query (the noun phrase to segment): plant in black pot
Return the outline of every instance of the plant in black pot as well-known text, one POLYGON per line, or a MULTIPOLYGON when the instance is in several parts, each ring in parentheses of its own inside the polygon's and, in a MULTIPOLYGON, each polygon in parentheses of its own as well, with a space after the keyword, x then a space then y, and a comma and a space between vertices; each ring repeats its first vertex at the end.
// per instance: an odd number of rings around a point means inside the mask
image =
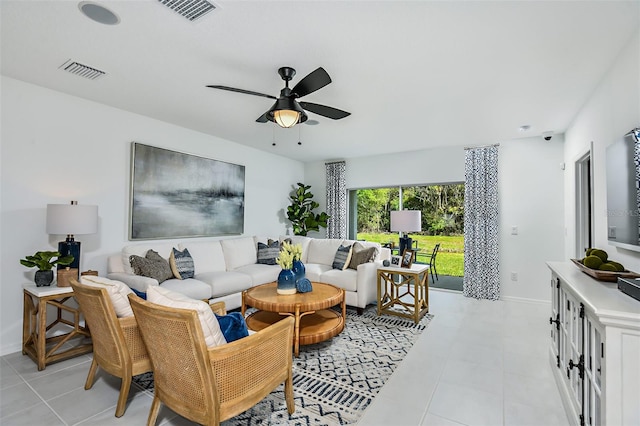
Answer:
POLYGON ((329 217, 325 212, 317 213, 312 212, 320 205, 313 199, 313 195, 309 190, 312 186, 297 183, 298 187, 289 197, 291 203, 287 210, 287 217, 291 222, 293 226, 293 231, 295 235, 306 236, 309 231, 319 231, 320 226, 326 228, 329 217))
POLYGON ((34 255, 28 256, 20 260, 20 264, 29 268, 37 267, 38 269, 35 275, 35 282, 38 287, 43 286, 49 286, 53 280, 53 267, 58 264, 63 265, 68 265, 72 263, 74 259, 72 255, 62 257, 58 251, 37 251, 34 255), (55 261, 51 259, 56 258, 55 261))

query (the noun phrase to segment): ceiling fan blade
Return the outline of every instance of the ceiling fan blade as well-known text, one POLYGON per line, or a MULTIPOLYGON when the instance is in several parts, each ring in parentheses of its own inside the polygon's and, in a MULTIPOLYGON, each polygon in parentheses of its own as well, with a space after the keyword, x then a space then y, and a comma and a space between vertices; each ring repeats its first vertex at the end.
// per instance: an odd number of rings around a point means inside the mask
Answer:
POLYGON ((303 109, 335 120, 344 118, 350 115, 351 113, 342 110, 327 106, 313 103, 305 102, 299 102, 303 109))
POLYGON ((267 111, 256 120, 256 122, 260 123, 264 123, 268 122, 268 120, 267 116, 269 111, 267 111))
POLYGON ((216 85, 207 85, 206 87, 224 90, 229 91, 246 94, 258 96, 273 99, 278 99, 274 96, 253 91, 252 91, 236 88, 226 86, 216 85))
POLYGON ((331 78, 325 70, 321 67, 317 68, 317 69, 306 76, 296 84, 296 86, 292 89, 292 93, 293 93, 299 98, 309 94, 327 85, 332 82, 331 78))

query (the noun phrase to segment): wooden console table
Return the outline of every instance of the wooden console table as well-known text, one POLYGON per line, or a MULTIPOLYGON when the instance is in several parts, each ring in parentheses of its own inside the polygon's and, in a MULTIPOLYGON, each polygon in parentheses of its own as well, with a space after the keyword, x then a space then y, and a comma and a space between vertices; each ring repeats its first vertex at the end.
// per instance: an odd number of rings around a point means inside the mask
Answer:
POLYGON ((378 315, 384 313, 413 319, 416 325, 424 315, 429 311, 428 296, 428 279, 429 265, 414 264, 410 268, 396 267, 383 267, 378 269, 377 276, 377 311, 378 315), (392 309, 397 306, 400 309, 392 309))
POLYGON ((69 287, 62 287, 52 286, 38 287, 34 284, 23 284, 24 301, 23 310, 23 328, 22 351, 23 355, 28 355, 37 365, 39 371, 45 369, 46 365, 51 363, 87 353, 92 352, 92 343, 84 341, 90 334, 88 328, 80 324, 80 313, 79 308, 65 304, 73 299, 73 289, 69 287), (53 306, 56 312, 55 319, 47 325, 47 306, 53 306), (64 328, 70 328, 70 330, 47 337, 47 332, 54 334, 52 328, 61 323, 64 328), (63 311, 74 319, 63 318, 63 311), (65 344, 73 345, 69 348, 65 344))

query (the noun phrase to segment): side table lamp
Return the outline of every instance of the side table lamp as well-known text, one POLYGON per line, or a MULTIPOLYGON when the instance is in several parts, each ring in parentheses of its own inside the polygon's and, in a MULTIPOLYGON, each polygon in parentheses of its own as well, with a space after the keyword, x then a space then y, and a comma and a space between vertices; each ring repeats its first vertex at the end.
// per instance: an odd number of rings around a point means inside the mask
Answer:
MULTIPOLYGON (((80 242, 74 239, 74 235, 85 234, 92 234, 97 233, 98 227, 98 206, 94 205, 78 205, 76 201, 71 201, 71 204, 47 204, 47 213, 46 232, 51 235, 67 235, 66 240, 58 243, 58 252, 63 256, 72 255, 75 259, 68 267, 79 272, 80 264, 80 242)), ((66 268, 65 266, 58 265, 58 270, 66 268)))
POLYGON ((390 222, 392 232, 402 232, 401 236, 399 238, 399 250, 398 254, 401 256, 405 249, 412 249, 412 239, 407 236, 407 232, 417 232, 421 231, 421 211, 417 210, 401 210, 399 211, 391 211, 390 222))

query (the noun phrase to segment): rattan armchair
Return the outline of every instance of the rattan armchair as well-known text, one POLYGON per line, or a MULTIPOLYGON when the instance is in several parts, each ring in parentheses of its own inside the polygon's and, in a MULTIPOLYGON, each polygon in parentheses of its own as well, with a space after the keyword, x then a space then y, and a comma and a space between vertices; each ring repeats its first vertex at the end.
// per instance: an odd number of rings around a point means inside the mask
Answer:
POLYGON ((93 344, 93 360, 85 384, 85 389, 90 389, 93 385, 95 376, 98 366, 110 374, 122 380, 115 416, 120 417, 125 413, 127 400, 132 380, 132 376, 151 371, 151 364, 146 348, 139 332, 135 317, 117 318, 113 305, 106 289, 85 285, 72 278, 70 282, 75 297, 89 327, 93 344))
POLYGON ((283 382, 288 413, 292 414, 295 410, 293 395, 292 370, 292 347, 294 320, 290 316, 263 330, 228 344, 210 348, 205 345, 204 336, 196 311, 161 306, 130 295, 129 299, 151 358, 154 372, 154 396, 147 424, 155 426, 161 402, 183 417, 203 425, 214 425, 239 414, 255 405, 283 382))

